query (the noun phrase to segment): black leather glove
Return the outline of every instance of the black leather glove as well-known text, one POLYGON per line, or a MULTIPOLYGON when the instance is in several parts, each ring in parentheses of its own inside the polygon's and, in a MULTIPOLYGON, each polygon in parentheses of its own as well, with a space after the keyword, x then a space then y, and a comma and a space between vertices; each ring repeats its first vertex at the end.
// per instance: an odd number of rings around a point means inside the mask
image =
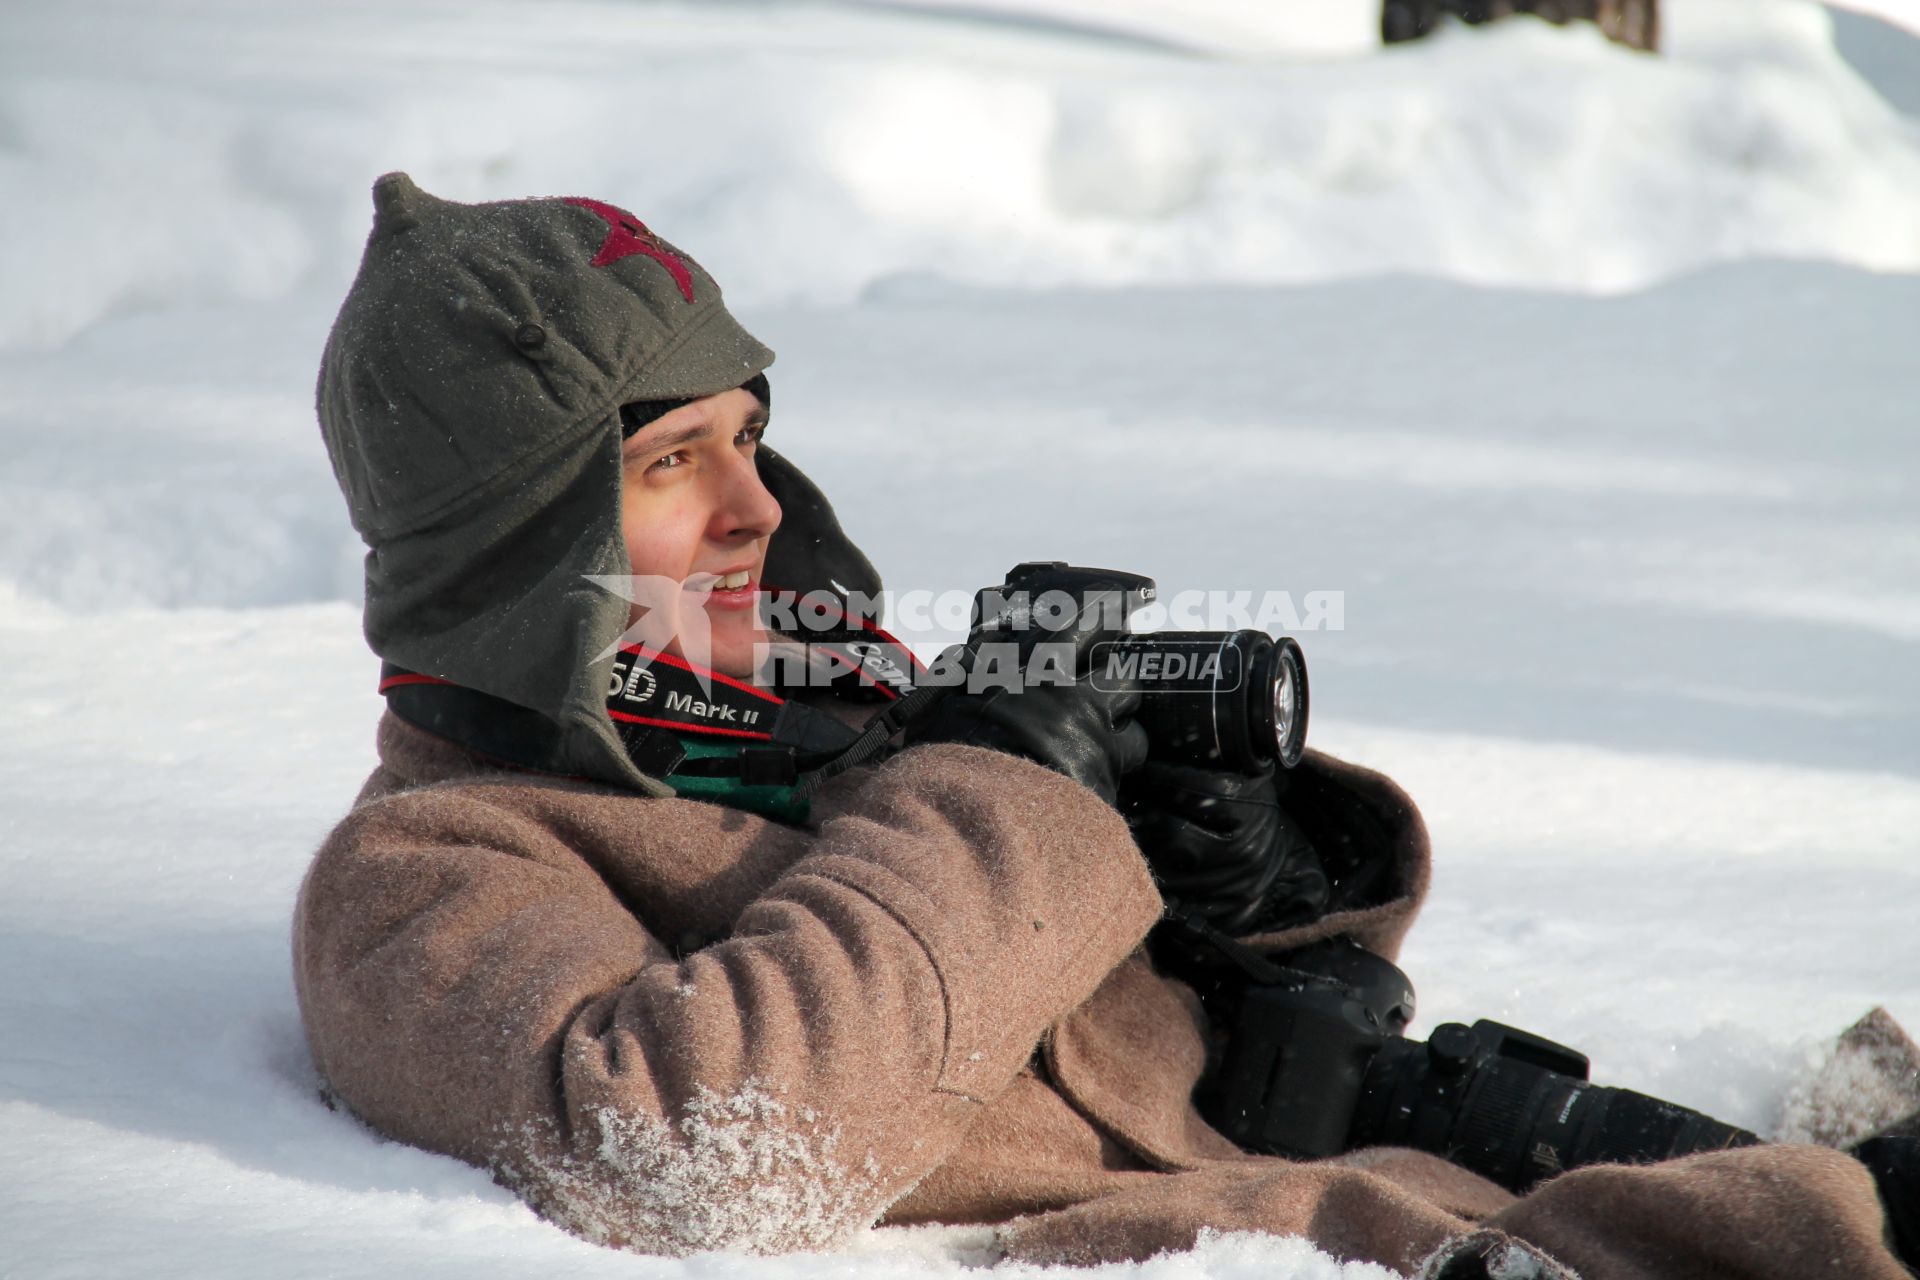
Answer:
POLYGON ((1251 776, 1155 761, 1142 768, 1128 783, 1126 807, 1135 837, 1170 903, 1202 917, 1209 925, 1231 936, 1312 921, 1327 910, 1330 883, 1310 842, 1280 807, 1278 779, 1272 774, 1251 776))
MULTIPOLYGON (((1086 676, 1087 656, 1095 642, 1111 634, 1091 630, 1083 634, 1047 634, 1035 642, 1052 644, 1055 657, 1065 653, 1076 677, 1069 683, 1040 683, 1015 690, 997 687, 971 694, 964 685, 949 690, 926 716, 906 726, 905 744, 948 742, 984 747, 1032 759, 1079 782, 1114 805, 1122 779, 1146 761, 1148 746, 1145 730, 1131 720, 1141 701, 1137 688, 1099 689, 1086 676)), ((1022 670, 1028 669, 1034 645, 1022 646, 1022 670)), ((941 661, 951 662, 956 652, 951 650, 941 661)))

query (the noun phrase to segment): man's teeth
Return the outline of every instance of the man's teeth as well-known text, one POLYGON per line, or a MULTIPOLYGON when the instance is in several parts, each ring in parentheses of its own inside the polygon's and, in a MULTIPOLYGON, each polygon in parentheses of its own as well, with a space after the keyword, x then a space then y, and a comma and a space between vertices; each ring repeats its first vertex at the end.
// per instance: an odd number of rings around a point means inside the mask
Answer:
POLYGON ((744 587, 750 579, 750 573, 746 569, 725 575, 718 579, 716 585, 718 589, 729 590, 744 587))

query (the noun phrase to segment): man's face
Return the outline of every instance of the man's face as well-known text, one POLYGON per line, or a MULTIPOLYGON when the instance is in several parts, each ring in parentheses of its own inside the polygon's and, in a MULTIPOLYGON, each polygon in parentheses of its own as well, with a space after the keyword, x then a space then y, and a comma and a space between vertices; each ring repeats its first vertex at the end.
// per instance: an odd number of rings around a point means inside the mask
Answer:
POLYGON ((624 442, 622 524, 632 575, 644 579, 630 621, 646 644, 740 678, 753 675, 755 646, 766 639, 755 604, 769 539, 781 520, 780 506, 761 482, 755 463, 756 447, 768 418, 758 399, 745 389, 734 389, 681 407, 647 424, 624 442))

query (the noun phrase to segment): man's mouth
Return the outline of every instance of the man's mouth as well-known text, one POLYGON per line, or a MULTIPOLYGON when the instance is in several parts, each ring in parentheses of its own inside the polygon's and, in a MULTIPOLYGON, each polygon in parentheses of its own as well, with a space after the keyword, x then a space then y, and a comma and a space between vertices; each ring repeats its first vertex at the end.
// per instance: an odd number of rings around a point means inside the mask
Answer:
POLYGON ((757 593, 754 586, 751 566, 718 574, 708 573, 691 575, 683 584, 685 591, 705 596, 704 604, 708 606, 744 607, 752 603, 757 593))
POLYGON ((722 572, 701 571, 690 574, 682 581, 683 590, 699 592, 734 589, 745 586, 751 581, 752 571, 751 565, 722 572))

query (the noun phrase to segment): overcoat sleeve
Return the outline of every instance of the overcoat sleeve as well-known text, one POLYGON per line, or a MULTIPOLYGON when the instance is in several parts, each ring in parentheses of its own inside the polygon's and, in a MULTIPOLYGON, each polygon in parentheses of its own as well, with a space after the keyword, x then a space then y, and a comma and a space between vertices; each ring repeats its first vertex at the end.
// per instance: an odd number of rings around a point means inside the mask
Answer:
POLYGON ((549 1216, 586 1237, 651 1252, 818 1249, 871 1222, 949 1154, 979 1107, 1009 1086, 1050 1024, 1084 1000, 1141 939, 1160 909, 1150 876, 1121 819, 1088 790, 1039 766, 975 748, 943 745, 912 749, 824 788, 808 831, 707 804, 520 779, 435 784, 362 803, 321 847, 296 906, 294 970, 310 1047, 331 1092, 383 1133, 487 1166, 549 1216))

